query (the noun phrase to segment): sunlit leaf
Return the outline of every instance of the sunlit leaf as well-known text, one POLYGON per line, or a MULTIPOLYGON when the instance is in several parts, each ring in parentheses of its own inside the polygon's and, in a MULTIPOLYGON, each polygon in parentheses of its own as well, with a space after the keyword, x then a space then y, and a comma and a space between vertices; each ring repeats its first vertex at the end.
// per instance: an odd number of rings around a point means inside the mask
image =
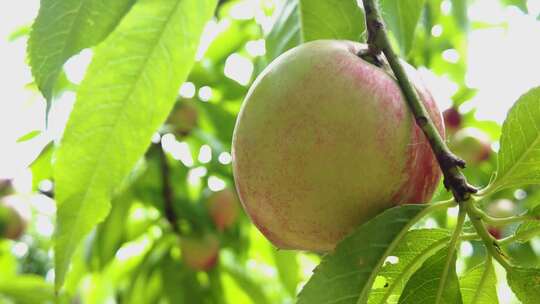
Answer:
POLYGON ((41 92, 49 102, 52 97, 53 88, 65 62, 72 56, 84 49, 95 45, 104 39, 116 26, 132 5, 135 0, 117 0, 113 1, 99 0, 42 0, 38 15, 33 25, 28 45, 28 52, 33 75, 41 92))
POLYGON ((296 252, 288 251, 277 250, 273 248, 272 249, 274 256, 275 262, 279 277, 284 286, 291 296, 296 296, 296 289, 300 280, 300 265, 299 265, 296 252))
POLYGON ((45 281, 41 276, 25 275, 10 277, 2 275, 0 278, 0 296, 5 296, 14 301, 14 303, 26 304, 45 303, 54 300, 54 293, 53 286, 45 281))
POLYGON ((223 269, 245 293, 251 299, 253 303, 262 304, 266 304, 270 303, 267 296, 264 292, 264 290, 261 285, 254 281, 252 277, 246 272, 243 269, 229 264, 231 263, 223 263, 223 269))
POLYGON ((359 227, 351 234, 338 244, 335 251, 326 256, 321 263, 315 270, 312 277, 298 296, 298 304, 338 303, 342 304, 349 303, 367 303, 368 296, 376 276, 386 258, 393 250, 416 219, 422 216, 426 205, 403 205, 386 211, 359 227))
POLYGON ((287 50, 303 42, 321 39, 341 39, 359 41, 362 34, 365 28, 365 24, 363 12, 358 6, 356 0, 337 0, 323 1, 301 0, 291 0, 286 2, 278 13, 278 17, 271 31, 266 40, 267 48, 267 57, 271 60, 287 50))
POLYGON ((507 5, 512 5, 518 7, 522 12, 527 13, 528 13, 527 0, 502 0, 503 3, 507 5))
POLYGON ((27 141, 32 139, 36 137, 41 134, 41 131, 39 130, 33 130, 18 138, 16 142, 19 143, 27 141))
MULTIPOLYGON (((535 236, 540 235, 540 221, 532 219, 533 220, 527 220, 520 224, 518 228, 514 234, 515 239, 519 242, 526 242, 530 240, 535 236)), ((540 218, 540 204, 527 212, 527 215, 533 217, 540 218)))
POLYGON ((540 184, 540 87, 531 90, 519 98, 519 99, 511 109, 503 125, 499 151, 498 156, 498 169, 496 178, 494 182, 489 188, 493 191, 502 188, 532 184, 540 184))
POLYGON ((463 299, 463 303, 468 304, 497 304, 498 302, 496 286, 497 282, 493 265, 490 260, 487 264, 483 263, 469 270, 460 280, 460 287, 463 299))
POLYGON ((538 288, 540 285, 540 269, 526 268, 515 268, 511 269, 507 269, 507 277, 508 283, 514 293, 520 301, 524 304, 536 304, 540 298, 540 288, 538 288))
POLYGON ((373 304, 378 303, 382 304, 389 303, 396 303, 407 281, 414 272, 421 266, 423 262, 442 248, 446 247, 450 239, 449 231, 440 229, 422 229, 409 231, 391 254, 394 260, 387 261, 377 276, 383 280, 382 286, 374 287, 370 294, 368 303, 373 304))
POLYGON ((452 0, 452 13, 459 26, 463 29, 467 29, 468 25, 467 7, 468 5, 467 0, 452 0))
POLYGON ((383 17, 390 31, 396 39, 403 54, 408 54, 414 41, 416 27, 420 17, 425 1, 426 0, 381 0, 381 5, 383 17))
POLYGON ((194 61, 194 57, 203 27, 212 14, 216 0, 143 0, 137 2, 112 35, 107 38, 96 50, 94 58, 80 87, 75 105, 59 148, 55 168, 57 187, 58 215, 55 253, 57 289, 61 286, 72 254, 83 237, 109 213, 111 195, 141 157, 149 145, 152 135, 162 123, 173 106, 180 85, 186 78, 194 61))
POLYGON ((409 279, 399 300, 399 304, 454 304, 463 303, 455 267, 456 257, 455 253, 448 264, 448 252, 449 248, 445 247, 437 252, 434 256, 430 257, 414 275, 409 279))

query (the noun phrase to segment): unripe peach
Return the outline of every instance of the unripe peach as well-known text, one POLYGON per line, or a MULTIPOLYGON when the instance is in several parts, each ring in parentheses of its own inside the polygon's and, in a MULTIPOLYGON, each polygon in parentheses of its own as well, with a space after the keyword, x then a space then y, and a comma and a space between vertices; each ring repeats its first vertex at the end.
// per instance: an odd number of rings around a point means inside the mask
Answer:
POLYGON ((177 136, 182 137, 189 135, 193 129, 197 126, 198 122, 198 114, 197 109, 193 101, 184 99, 183 98, 171 113, 167 121, 167 123, 171 125, 173 131, 177 136))
POLYGON ((182 259, 187 266, 195 270, 206 271, 210 270, 217 264, 219 252, 219 239, 213 234, 207 234, 198 237, 194 236, 190 236, 182 237, 180 247, 181 249, 182 259))
MULTIPOLYGON (((281 248, 320 251, 332 250, 338 241, 353 229, 388 208, 404 203, 424 203, 429 201, 440 179, 440 170, 429 144, 410 111, 395 78, 384 69, 371 64, 356 55, 366 47, 355 42, 323 40, 307 43, 290 50, 276 59, 259 75, 246 96, 235 127, 232 150, 234 175, 240 199, 247 213, 258 228, 273 244, 281 248)), ((405 66, 439 132, 445 134, 441 114, 429 92, 424 88, 412 66, 405 66)))
POLYGON ((233 225, 235 221, 238 216, 238 209, 239 203, 235 193, 229 189, 224 189, 211 195, 208 200, 208 207, 210 215, 212 219, 218 230, 222 231, 233 225))
POLYGON ((463 128, 453 135, 449 143, 449 148, 457 155, 467 162, 466 163, 474 165, 486 160, 490 158, 491 152, 490 141, 488 136, 480 130, 475 128, 463 128))
POLYGON ((26 221, 17 210, 13 207, 4 203, 0 203, 0 236, 8 239, 15 240, 19 239, 24 233, 26 229, 26 221))

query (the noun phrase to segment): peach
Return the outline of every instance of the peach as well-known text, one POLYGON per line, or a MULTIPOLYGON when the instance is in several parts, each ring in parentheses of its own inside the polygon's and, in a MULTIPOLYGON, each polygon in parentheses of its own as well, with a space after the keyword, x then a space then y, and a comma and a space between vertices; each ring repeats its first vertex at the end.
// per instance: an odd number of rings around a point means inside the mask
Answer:
POLYGON ((26 229, 26 221, 16 209, 4 203, 0 203, 0 236, 8 239, 15 240, 19 239, 24 233, 26 229))
POLYGON ((469 127, 460 130, 452 136, 449 142, 449 148, 457 155, 465 160, 467 164, 475 165, 480 163, 489 159, 491 154, 490 140, 487 134, 476 128, 469 127))
MULTIPOLYGON (((256 79, 245 98, 235 126, 232 147, 234 178, 241 203, 254 224, 276 246, 285 249, 296 249, 322 252, 332 250, 338 242, 353 229, 386 209, 404 203, 424 203, 429 201, 440 179, 440 170, 427 140, 415 120, 393 75, 384 69, 364 61, 357 54, 367 46, 355 42, 345 41, 322 40, 303 44, 284 53, 269 65, 256 79)), ((425 88, 413 68, 407 65, 407 69, 420 96, 441 134, 445 134, 442 118, 431 95, 425 88)))
POLYGON ((169 117, 167 121, 167 124, 171 125, 172 129, 176 136, 183 137, 189 135, 194 128, 198 125, 198 113, 194 101, 186 99, 181 99, 178 105, 174 108, 169 117))
POLYGON ((236 220, 238 216, 238 209, 239 203, 237 197, 235 193, 229 189, 225 189, 212 194, 208 200, 208 209, 211 217, 218 230, 222 231, 232 226, 236 220))
POLYGON ((198 237, 194 236, 188 236, 182 237, 180 245, 182 257, 182 259, 186 265, 192 269, 202 271, 207 271, 213 268, 217 264, 219 252, 219 239, 213 234, 207 234, 198 237))

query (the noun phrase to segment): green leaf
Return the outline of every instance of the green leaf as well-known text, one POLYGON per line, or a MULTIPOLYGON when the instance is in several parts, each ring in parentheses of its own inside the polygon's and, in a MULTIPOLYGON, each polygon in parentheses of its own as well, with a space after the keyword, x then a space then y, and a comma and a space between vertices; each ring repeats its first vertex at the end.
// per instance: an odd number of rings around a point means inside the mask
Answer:
POLYGON ((399 304, 421 304, 425 303, 434 304, 454 304, 463 303, 460 291, 459 283, 455 268, 456 259, 454 254, 447 269, 448 252, 449 248, 445 247, 437 252, 434 256, 430 257, 414 275, 410 279, 407 283, 403 292, 399 300, 399 304))
POLYGON ((52 285, 45 282, 43 278, 35 275, 22 275, 11 277, 5 277, 3 276, 0 280, 0 295, 4 295, 15 302, 13 303, 26 304, 44 303, 54 300, 54 293, 52 285))
POLYGON ((146 150, 153 134, 163 122, 173 105, 180 85, 186 78, 193 64, 196 50, 204 25, 211 17, 216 4, 215 0, 143 0, 137 2, 112 35, 107 38, 96 50, 95 56, 79 89, 77 99, 70 117, 58 152, 55 166, 58 208, 55 260, 57 289, 61 287, 72 255, 78 244, 109 212, 111 196, 146 150))
POLYGON ((365 22, 363 12, 359 7, 356 0, 334 0, 322 1, 300 0, 300 4, 301 34, 303 41, 310 41, 322 39, 344 39, 348 40, 359 41, 364 30, 365 26, 365 22))
POLYGON ((526 268, 519 268, 515 267, 507 271, 507 280, 509 285, 519 300, 524 304, 536 304, 540 298, 540 288, 538 288, 540 285, 540 269, 526 268))
POLYGON ((315 270, 314 274, 298 296, 298 304, 305 304, 331 303, 335 304, 356 303, 367 303, 368 296, 376 276, 384 262, 414 222, 423 216, 427 205, 403 205, 387 210, 361 226, 337 245, 335 251, 326 256, 315 270))
POLYGON ((42 133, 41 130, 33 130, 20 137, 15 141, 18 143, 19 143, 23 142, 28 141, 36 137, 42 133))
POLYGON ((254 281, 252 277, 242 269, 234 265, 230 265, 230 263, 223 263, 222 266, 224 272, 228 274, 234 281, 246 294, 251 299, 253 303, 262 304, 267 304, 271 303, 269 300, 262 287, 258 282, 254 281))
POLYGON ((302 37, 300 31, 300 17, 298 11, 298 4, 299 0, 291 0, 285 2, 278 13, 278 17, 275 22, 270 32, 266 38, 266 49, 267 47, 266 55, 269 60, 269 62, 287 50, 302 43, 302 37))
POLYGON ((271 248, 274 256, 275 262, 279 277, 282 283, 291 296, 296 296, 296 289, 300 281, 300 265, 299 265, 296 252, 290 251, 277 250, 273 248, 271 248))
POLYGON ((527 14, 528 13, 527 0, 502 0, 503 3, 507 5, 512 5, 517 7, 523 12, 527 14))
POLYGON ((341 39, 359 41, 365 28, 365 22, 363 12, 358 6, 356 0, 335 0, 323 1, 301 0, 293 0, 285 2, 266 40, 267 50, 267 59, 272 60, 287 50, 304 42, 321 39, 341 39))
POLYGON ((526 242, 528 241, 535 236, 540 235, 540 222, 536 221, 524 221, 518 228, 515 233, 515 237, 517 241, 522 242, 526 242))
POLYGON ((468 27, 467 5, 467 0, 452 0, 452 13, 457 23, 461 28, 462 29, 467 29, 468 27))
POLYGON ((382 0, 380 1, 383 17, 390 31, 396 39, 403 55, 407 55, 411 49, 415 35, 415 30, 421 14, 425 1, 426 0, 382 0))
POLYGON ((30 166, 32 173, 32 189, 37 190, 40 182, 46 179, 50 179, 52 176, 52 159, 54 151, 55 151, 55 147, 53 143, 49 143, 41 152, 38 157, 34 160, 30 166))
POLYGON ((493 183, 486 192, 490 190, 493 191, 503 188, 533 184, 540 184, 540 87, 537 87, 522 95, 510 110, 502 128, 502 133, 500 143, 500 149, 498 155, 498 168, 497 175, 493 183))
POLYGON ((109 35, 133 4, 134 0, 117 0, 113 1, 101 0, 42 0, 38 15, 33 25, 28 45, 28 51, 32 73, 41 92, 48 101, 49 106, 54 86, 65 62, 71 57, 85 48, 96 45, 109 35))
POLYGON ((396 303, 406 283, 410 277, 422 264, 427 259, 442 248, 446 247, 450 239, 449 231, 441 229, 419 229, 407 232, 404 238, 397 246, 395 250, 391 252, 391 256, 397 257, 397 261, 385 263, 377 277, 384 280, 383 286, 374 287, 370 294, 368 303, 373 304, 396 303))
POLYGON ((463 303, 468 304, 495 304, 499 303, 496 290, 496 284, 497 282, 494 269, 490 259, 488 263, 483 263, 469 270, 460 280, 460 287, 463 298, 463 303))

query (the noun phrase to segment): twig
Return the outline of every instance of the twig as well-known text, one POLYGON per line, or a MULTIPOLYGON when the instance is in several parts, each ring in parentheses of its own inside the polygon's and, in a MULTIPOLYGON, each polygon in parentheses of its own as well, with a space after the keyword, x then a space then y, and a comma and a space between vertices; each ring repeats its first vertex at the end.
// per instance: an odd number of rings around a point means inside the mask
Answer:
POLYGON ((462 231, 466 215, 466 210, 465 212, 464 206, 460 205, 459 208, 458 220, 455 228, 450 240, 449 245, 448 253, 446 259, 447 259, 441 277, 437 291, 436 300, 437 304, 443 297, 443 293, 446 288, 445 287, 447 280, 448 276, 454 256, 460 235, 462 231))
POLYGON ((399 58, 391 46, 376 0, 362 0, 366 16, 366 25, 368 36, 369 53, 370 58, 377 58, 383 52, 395 76, 418 126, 420 127, 428 140, 444 176, 444 186, 452 192, 456 202, 460 204, 460 211, 464 209, 489 252, 507 270, 511 265, 501 250, 497 241, 490 235, 479 216, 474 213, 474 197, 471 195, 479 191, 469 184, 460 169, 465 167, 465 162, 450 151, 435 126, 417 92, 413 86, 400 62, 399 58))
POLYGON ((473 206, 472 202, 468 202, 465 206, 467 209, 467 214, 477 233, 480 237, 485 245, 487 250, 489 254, 495 258, 505 269, 509 269, 513 266, 507 261, 507 257, 501 250, 499 242, 489 233, 486 227, 482 221, 480 216, 476 215, 472 210, 473 206))
POLYGON ((485 222, 491 225, 500 226, 498 225, 503 225, 520 222, 529 221, 540 221, 540 218, 536 216, 532 216, 525 213, 524 214, 507 217, 493 217, 487 214, 476 206, 472 206, 471 211, 472 213, 480 218, 485 222))
POLYGON ((444 177, 444 184, 446 188, 450 190, 458 203, 466 201, 477 191, 473 186, 469 185, 459 168, 465 168, 465 162, 450 151, 433 123, 425 107, 404 70, 397 55, 392 48, 381 16, 374 0, 363 0, 363 4, 366 15, 366 24, 368 35, 368 43, 370 55, 375 59, 383 52, 400 86, 408 104, 415 118, 417 124, 422 130, 428 140, 442 170, 444 177))
POLYGON ((161 168, 162 188, 162 192, 164 203, 164 210, 166 218, 170 224, 172 229, 176 234, 181 235, 181 232, 178 225, 178 217, 174 209, 174 194, 170 179, 170 170, 166 155, 160 142, 157 145, 158 152, 160 159, 161 168))

